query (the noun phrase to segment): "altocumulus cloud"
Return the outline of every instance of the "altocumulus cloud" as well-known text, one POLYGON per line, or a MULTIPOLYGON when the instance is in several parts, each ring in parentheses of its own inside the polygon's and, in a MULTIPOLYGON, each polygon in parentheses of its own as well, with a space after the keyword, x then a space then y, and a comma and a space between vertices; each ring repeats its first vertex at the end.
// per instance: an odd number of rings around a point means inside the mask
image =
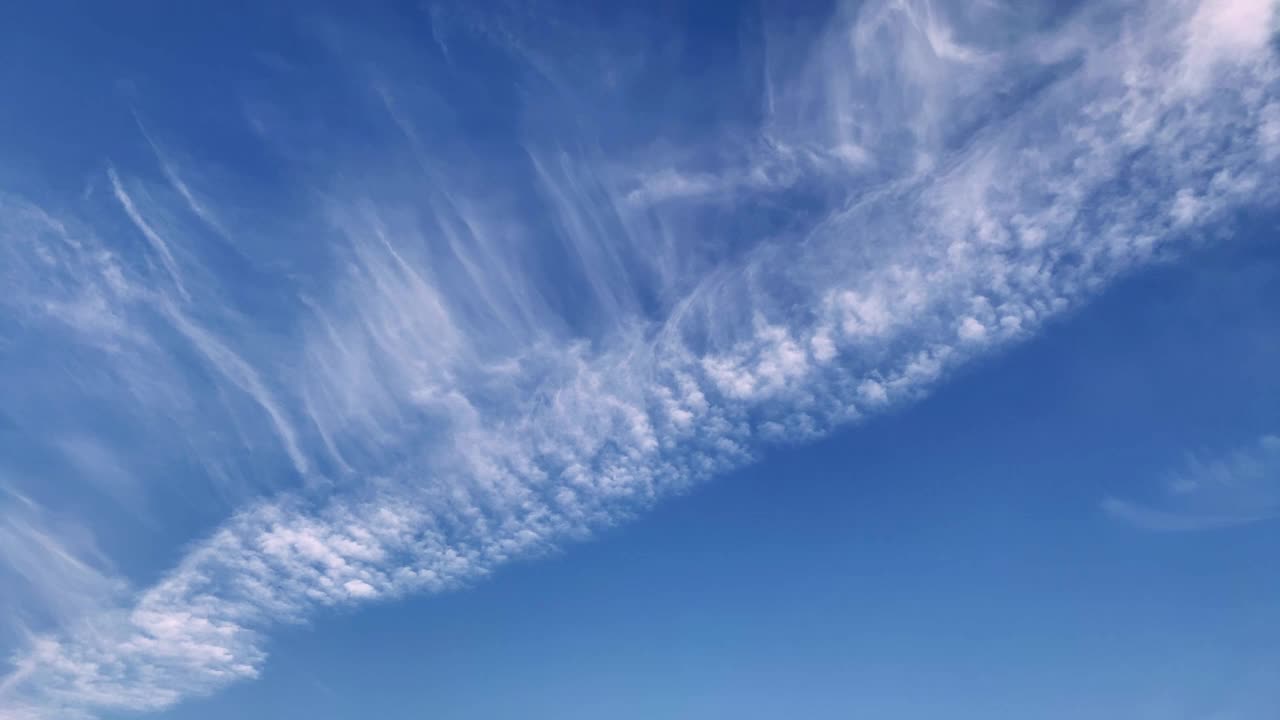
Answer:
MULTIPOLYGON (((1019 27, 1016 12, 902 1, 843 7, 803 43, 767 31, 753 128, 690 141, 582 147, 547 129, 612 123, 590 113, 594 93, 625 85, 629 67, 607 51, 616 38, 584 35, 576 43, 601 55, 591 66, 559 60, 520 23, 433 12, 435 39, 453 65, 466 42, 490 42, 528 76, 527 127, 480 184, 423 130, 411 72, 400 65, 356 80, 412 165, 337 157, 324 172, 308 167, 305 198, 289 208, 293 236, 306 236, 327 260, 307 278, 254 264, 265 291, 249 300, 208 248, 266 242, 149 126, 140 128, 160 170, 154 179, 106 166, 96 184, 107 202, 79 212, 0 194, 6 349, 70 348, 96 368, 96 384, 27 387, 34 369, 1 384, 8 398, 49 397, 133 408, 119 420, 146 436, 180 440, 236 508, 157 580, 136 588, 42 529, 39 509, 18 502, 0 524, 7 563, 25 571, 41 598, 67 594, 56 621, 29 633, 0 687, 0 718, 89 717, 102 710, 157 710, 260 673, 272 629, 339 607, 462 586, 513 558, 538 553, 630 517, 658 499, 747 462, 770 443, 802 441, 920 396, 961 363, 1029 335, 1133 268, 1179 254, 1239 210, 1266 204, 1280 164, 1280 68, 1270 46, 1274 8, 1260 0, 1207 0, 1082 9, 1042 27, 1019 27), (296 483, 249 481, 227 455, 254 456, 296 483)), ((285 121, 247 102, 252 126, 287 159, 300 156, 285 121)), ((1143 510, 1112 500, 1112 512, 1140 521, 1143 510)))

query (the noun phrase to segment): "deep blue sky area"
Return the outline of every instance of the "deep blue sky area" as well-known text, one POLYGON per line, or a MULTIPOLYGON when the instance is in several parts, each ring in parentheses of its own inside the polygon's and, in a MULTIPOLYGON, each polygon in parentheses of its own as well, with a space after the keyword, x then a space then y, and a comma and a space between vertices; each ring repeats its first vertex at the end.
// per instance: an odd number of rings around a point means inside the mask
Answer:
POLYGON ((0 9, 0 720, 405 719, 733 718, 1277 720, 1280 705, 1280 194, 1280 8, 1274 0, 829 0, 802 3, 629 1, 103 3, 17 0, 0 9))

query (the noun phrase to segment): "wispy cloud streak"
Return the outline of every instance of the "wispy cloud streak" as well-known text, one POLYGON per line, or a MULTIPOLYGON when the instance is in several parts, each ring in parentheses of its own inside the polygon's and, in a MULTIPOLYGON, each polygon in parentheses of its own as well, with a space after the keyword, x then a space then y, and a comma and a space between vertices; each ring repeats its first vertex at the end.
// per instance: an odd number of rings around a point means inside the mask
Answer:
POLYGON ((1266 434, 1254 444, 1221 457, 1208 460, 1193 456, 1180 471, 1171 478, 1158 498, 1149 502, 1140 502, 1112 497, 1104 498, 1102 509, 1116 519, 1143 529, 1158 531, 1179 531, 1202 530, 1251 524, 1280 516, 1280 437, 1266 434))

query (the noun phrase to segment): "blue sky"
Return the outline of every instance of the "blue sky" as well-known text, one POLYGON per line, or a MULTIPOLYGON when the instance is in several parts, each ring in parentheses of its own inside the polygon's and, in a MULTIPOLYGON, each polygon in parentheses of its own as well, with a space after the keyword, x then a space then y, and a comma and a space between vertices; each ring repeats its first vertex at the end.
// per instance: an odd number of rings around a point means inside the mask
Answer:
POLYGON ((542 4, 222 5, 193 8, 44 3, 6 9, 0 48, 0 430, 0 718, 838 717, 1273 718, 1280 714, 1280 576, 1273 567, 1280 527, 1280 256, 1274 186, 1280 175, 1280 71, 1276 8, 1267 0, 1149 3, 542 4))

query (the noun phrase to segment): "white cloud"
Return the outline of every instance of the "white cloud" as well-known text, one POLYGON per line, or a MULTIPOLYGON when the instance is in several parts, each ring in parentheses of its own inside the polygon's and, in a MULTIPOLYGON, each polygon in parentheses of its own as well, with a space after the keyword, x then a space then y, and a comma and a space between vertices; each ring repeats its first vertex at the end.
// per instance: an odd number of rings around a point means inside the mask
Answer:
POLYGON ((687 199, 707 195, 723 187, 722 182, 708 174, 683 174, 671 168, 667 168, 639 178, 636 188, 630 191, 626 197, 628 202, 639 204, 655 203, 675 199, 687 199))
POLYGON ((125 189, 114 167, 109 167, 107 173, 114 195, 131 221, 152 247, 180 295, 189 302, 190 296, 185 286, 178 264, 168 243, 147 221, 137 208, 132 196, 125 189))
POLYGON ((1187 29, 1188 48, 1185 61, 1188 82, 1206 82, 1214 65, 1225 63, 1255 62, 1260 52, 1265 52, 1267 44, 1277 31, 1276 5, 1274 0, 1200 0, 1187 29))
POLYGON ((978 342, 984 340, 986 336, 986 328, 982 323, 972 316, 965 316, 960 322, 957 332, 961 339, 970 342, 978 342))

